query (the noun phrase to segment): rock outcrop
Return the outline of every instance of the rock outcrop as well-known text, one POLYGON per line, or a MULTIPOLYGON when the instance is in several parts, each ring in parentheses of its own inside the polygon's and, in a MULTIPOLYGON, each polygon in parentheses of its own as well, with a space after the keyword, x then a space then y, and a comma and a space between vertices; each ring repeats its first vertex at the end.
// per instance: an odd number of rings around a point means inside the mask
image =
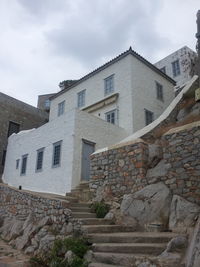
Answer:
POLYGON ((133 194, 124 195, 124 197, 121 206, 121 214, 124 216, 129 216, 133 218, 137 221, 139 228, 145 228, 145 225, 155 222, 161 223, 164 227, 167 227, 168 223, 170 209, 170 205, 172 197, 171 193, 167 186, 163 185, 165 184, 161 182, 160 183, 154 184, 147 186, 141 190, 133 194))
POLYGON ((169 229, 171 230, 180 232, 181 231, 187 231, 185 230, 189 227, 194 227, 195 224, 199 214, 200 214, 200 207, 197 205, 188 201, 181 197, 177 195, 174 195, 172 200, 170 210, 169 225, 169 229))

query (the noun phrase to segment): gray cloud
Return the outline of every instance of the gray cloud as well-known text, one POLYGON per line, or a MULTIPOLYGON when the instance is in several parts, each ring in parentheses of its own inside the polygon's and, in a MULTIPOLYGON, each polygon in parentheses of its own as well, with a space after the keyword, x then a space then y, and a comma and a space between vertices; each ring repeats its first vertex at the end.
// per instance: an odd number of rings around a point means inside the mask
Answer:
POLYGON ((0 0, 0 25, 1 29, 0 42, 0 73, 1 91, 12 95, 32 104, 36 104, 37 95, 57 91, 59 81, 66 79, 76 79, 80 77, 129 48, 130 45, 143 56, 152 61, 158 60, 184 45, 194 47, 196 41, 194 35, 196 30, 195 19, 196 12, 199 7, 199 0, 194 0, 192 5, 188 1, 174 0, 116 0, 110 1, 104 0, 0 0), (187 13, 187 19, 182 15, 187 13))
POLYGON ((140 1, 136 2, 131 0, 123 1, 114 1, 112 5, 108 5, 108 1, 79 1, 78 3, 79 7, 78 12, 70 16, 70 22, 67 13, 66 18, 62 25, 59 27, 46 33, 46 36, 50 46, 50 48, 56 55, 65 56, 71 56, 82 61, 81 62, 88 65, 99 62, 102 57, 104 58, 112 55, 113 56, 120 51, 126 50, 131 45, 136 49, 141 46, 146 47, 143 52, 151 52, 151 54, 162 45, 168 42, 169 46, 169 40, 160 38, 158 33, 154 29, 155 18, 160 6, 160 1, 156 0, 150 4, 146 4, 146 1, 140 1))

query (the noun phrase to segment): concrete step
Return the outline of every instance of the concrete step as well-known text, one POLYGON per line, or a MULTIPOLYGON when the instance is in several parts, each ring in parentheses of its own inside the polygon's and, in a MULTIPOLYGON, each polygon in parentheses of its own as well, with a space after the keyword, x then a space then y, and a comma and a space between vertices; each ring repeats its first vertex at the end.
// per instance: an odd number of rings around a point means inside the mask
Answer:
POLYGON ((119 232, 115 233, 111 232, 112 233, 96 233, 88 234, 87 237, 90 241, 92 243, 141 243, 167 243, 173 238, 177 236, 177 234, 168 232, 119 232))
POLYGON ((74 203, 78 202, 78 198, 71 196, 66 196, 65 199, 66 200, 70 202, 70 203, 74 203))
POLYGON ((83 230, 84 228, 85 232, 89 234, 90 233, 105 233, 128 232, 132 232, 136 229, 134 227, 130 226, 113 225, 83 225, 83 230))
POLYGON ((93 255, 94 260, 100 264, 109 264, 117 266, 121 266, 125 267, 126 266, 131 267, 129 266, 134 266, 133 264, 137 259, 141 259, 145 257, 149 259, 154 259, 155 257, 151 255, 145 254, 147 255, 142 254, 138 254, 120 253, 110 253, 94 252, 93 255))
POLYGON ((87 207, 75 207, 71 206, 72 213, 73 212, 91 212, 91 209, 87 207))
POLYGON ((124 267, 120 265, 105 264, 103 263, 91 263, 87 266, 90 267, 124 267))
POLYGON ((96 218, 96 214, 95 213, 81 212, 72 212, 72 216, 75 218, 96 218))
POLYGON ((104 219, 98 218, 83 218, 85 219, 80 219, 84 226, 85 225, 111 225, 112 223, 112 221, 104 219))
POLYGON ((107 252, 120 253, 124 253, 149 254, 157 256, 158 255, 162 253, 166 248, 166 244, 164 243, 155 243, 151 244, 145 243, 94 243, 92 246, 92 250, 95 252, 104 252, 109 253, 107 252))

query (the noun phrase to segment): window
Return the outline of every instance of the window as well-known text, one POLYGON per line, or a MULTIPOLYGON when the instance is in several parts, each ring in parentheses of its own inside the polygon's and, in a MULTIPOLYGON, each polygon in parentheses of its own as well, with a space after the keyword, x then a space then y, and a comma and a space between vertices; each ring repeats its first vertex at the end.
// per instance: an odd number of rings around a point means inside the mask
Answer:
POLYGON ((175 60, 177 61, 172 62, 172 67, 173 77, 175 77, 179 75, 180 75, 180 69, 179 60, 175 60))
POLYGON ((80 91, 77 95, 77 107, 80 108, 84 106, 85 106, 85 94, 86 90, 84 90, 80 91))
POLYGON ((60 141, 53 144, 53 156, 52 167, 56 167, 60 166, 61 152, 61 145, 62 141, 60 141))
POLYGON ((163 67, 159 70, 166 74, 166 67, 163 67))
POLYGON ((44 105, 46 109, 50 108, 50 100, 48 98, 46 101, 45 99, 44 105))
POLYGON ((145 109, 145 121, 146 125, 147 125, 153 122, 154 118, 154 116, 153 112, 150 111, 145 109))
POLYGON ((36 172, 41 171, 42 171, 43 162, 44 148, 40 148, 42 149, 37 150, 37 154, 36 167, 36 172))
POLYGON ((117 118, 118 120, 117 115, 117 110, 115 110, 117 109, 113 110, 109 112, 108 111, 105 115, 106 117, 106 121, 113 124, 117 124, 117 118))
POLYGON ((14 133, 18 133, 20 129, 20 124, 10 121, 9 122, 8 133, 8 137, 14 133))
POLYGON ((19 165, 20 159, 17 159, 16 162, 16 169, 19 169, 19 165))
POLYGON ((22 157, 21 171, 21 175, 25 175, 26 173, 27 164, 28 154, 24 155, 22 157))
POLYGON ((157 99, 158 99, 162 101, 164 100, 163 95, 163 87, 160 83, 156 82, 156 89, 157 99))
POLYGON ((61 116, 64 112, 65 105, 65 101, 62 101, 62 102, 58 104, 58 116, 61 116))
POLYGON ((112 75, 110 76, 105 79, 104 80, 104 94, 107 95, 113 92, 114 90, 114 75, 112 75))

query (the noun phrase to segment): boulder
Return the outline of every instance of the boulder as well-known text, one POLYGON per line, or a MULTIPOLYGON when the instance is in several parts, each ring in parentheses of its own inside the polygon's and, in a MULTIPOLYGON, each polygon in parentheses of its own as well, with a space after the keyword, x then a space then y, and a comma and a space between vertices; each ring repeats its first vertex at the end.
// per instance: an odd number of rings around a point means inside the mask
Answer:
POLYGON ((170 205, 172 197, 170 190, 164 183, 160 182, 158 183, 147 186, 141 190, 136 192, 132 194, 124 195, 123 200, 121 206, 121 212, 122 216, 130 216, 136 220, 139 227, 144 229, 145 225, 156 221, 162 223, 166 228, 168 224, 170 205))
POLYGON ((192 203, 177 195, 174 195, 171 204, 170 210, 169 225, 169 229, 174 231, 177 232, 185 232, 187 228, 192 227, 195 225, 197 218, 200 213, 200 207, 196 204, 192 203))
POLYGON ((188 251, 186 259, 186 267, 199 267, 200 265, 200 218, 199 218, 194 230, 190 245, 188 249, 188 251))

